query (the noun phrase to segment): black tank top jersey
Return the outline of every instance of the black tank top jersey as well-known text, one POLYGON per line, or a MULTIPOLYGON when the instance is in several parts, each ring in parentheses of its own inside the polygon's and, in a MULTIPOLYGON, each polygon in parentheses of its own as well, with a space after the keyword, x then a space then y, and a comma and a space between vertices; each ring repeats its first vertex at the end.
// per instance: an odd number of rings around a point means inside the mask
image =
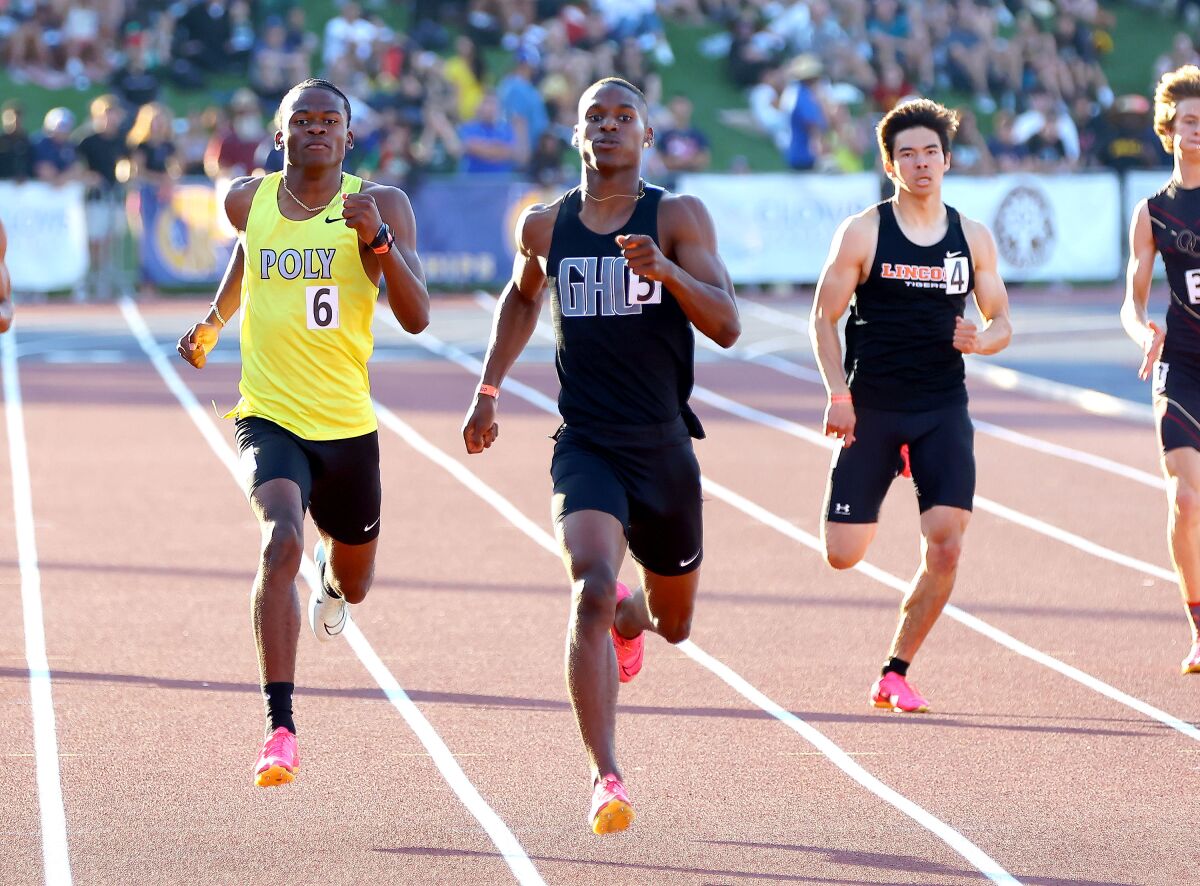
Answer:
POLYGON ((647 184, 628 222, 614 233, 598 234, 585 227, 579 216, 582 202, 578 187, 565 194, 553 230, 547 268, 556 341, 556 364, 561 387, 559 409, 567 425, 644 425, 671 422, 683 414, 692 429, 687 404, 693 384, 694 334, 689 320, 669 290, 659 282, 642 279, 628 269, 615 239, 620 234, 645 234, 658 241, 658 208, 665 190, 647 184))
POLYGON ((876 205, 879 216, 878 240, 870 274, 853 295, 846 330, 845 368, 855 405, 898 411, 921 411, 967 402, 963 355, 952 346, 956 317, 963 316, 966 296, 974 287, 973 263, 958 211, 947 206, 948 228, 943 240, 929 247, 913 244, 899 228, 890 200, 876 205))
POLYGON ((1200 189, 1184 189, 1172 180, 1147 201, 1156 248, 1163 258, 1170 290, 1170 301, 1166 316, 1167 328, 1162 357, 1165 362, 1184 360, 1200 364, 1200 189))

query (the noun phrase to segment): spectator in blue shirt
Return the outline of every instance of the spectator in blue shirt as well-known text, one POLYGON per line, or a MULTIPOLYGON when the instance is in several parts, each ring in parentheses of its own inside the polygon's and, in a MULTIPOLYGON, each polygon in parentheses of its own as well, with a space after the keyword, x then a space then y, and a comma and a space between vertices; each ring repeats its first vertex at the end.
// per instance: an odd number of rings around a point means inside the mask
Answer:
POLYGON ((467 173, 511 173, 517 169, 520 150, 517 136, 513 129, 499 114, 499 103, 494 93, 487 91, 479 104, 474 118, 460 126, 459 133, 462 154, 461 169, 467 173))
POLYGON ((510 121, 523 120, 529 145, 536 145, 543 131, 550 125, 545 101, 533 82, 539 62, 536 51, 527 49, 518 52, 514 69, 502 79, 497 89, 497 95, 503 116, 510 121))
POLYGON ((66 107, 55 107, 46 113, 43 125, 43 134, 34 144, 33 154, 35 174, 38 180, 55 185, 61 185, 80 178, 81 170, 75 145, 70 141, 70 135, 75 123, 74 115, 66 107))
POLYGON ((789 75, 796 80, 796 98, 791 114, 791 138, 787 154, 788 163, 792 169, 801 171, 813 169, 821 153, 821 137, 827 126, 825 115, 814 91, 814 85, 821 72, 821 63, 812 55, 801 55, 794 60, 789 69, 789 75))

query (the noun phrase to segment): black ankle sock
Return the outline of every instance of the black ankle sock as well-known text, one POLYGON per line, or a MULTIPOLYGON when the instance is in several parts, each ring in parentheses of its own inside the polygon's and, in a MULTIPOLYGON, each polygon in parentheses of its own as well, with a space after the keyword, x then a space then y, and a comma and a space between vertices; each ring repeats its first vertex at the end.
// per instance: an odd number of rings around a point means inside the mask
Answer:
POLYGON ((322 560, 319 571, 319 577, 324 590, 327 595, 336 599, 340 599, 341 595, 333 590, 325 575, 328 565, 326 561, 322 560))
POLYGON ((890 657, 883 667, 880 675, 885 675, 889 672, 895 672, 904 678, 911 663, 895 657, 890 657))
POLYGON ((272 682, 263 685, 263 693, 266 704, 268 725, 271 732, 280 727, 284 727, 294 734, 296 734, 292 708, 292 695, 294 691, 294 682, 272 682))

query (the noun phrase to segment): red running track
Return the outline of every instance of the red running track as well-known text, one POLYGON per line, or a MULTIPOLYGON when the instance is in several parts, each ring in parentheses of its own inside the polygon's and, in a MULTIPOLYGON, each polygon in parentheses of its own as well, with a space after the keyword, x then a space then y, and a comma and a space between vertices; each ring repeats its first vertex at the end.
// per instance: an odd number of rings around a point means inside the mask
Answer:
MULTIPOLYGON (((228 469, 142 349, 118 307, 25 307, 7 347, 16 346, 37 557, 70 876, 76 884, 472 883, 729 883, 940 884, 988 882, 978 858, 994 860, 993 878, 1039 885, 1189 883, 1200 861, 1193 829, 1199 749, 1200 680, 1177 675, 1187 636, 1173 582, 1103 559, 977 508, 952 602, 989 625, 1179 721, 1175 728, 944 616, 911 672, 934 708, 927 716, 897 716, 871 709, 865 699, 894 627, 899 592, 867 574, 832 572, 795 534, 817 534, 828 452, 810 442, 700 404, 710 438, 697 445, 705 476, 778 521, 765 524, 709 489, 704 574, 691 655, 650 638, 644 675, 621 691, 618 746, 639 818, 630 833, 600 840, 587 830, 588 774, 561 677, 567 593, 562 567, 546 549, 552 416, 506 390, 500 442, 483 457, 465 457, 458 429, 475 376, 379 323, 375 397, 465 476, 455 476, 386 426, 381 431, 385 497, 377 586, 355 616, 362 635, 435 733, 500 828, 489 833, 348 642, 322 646, 302 635, 296 705, 303 767, 293 787, 264 791, 250 784, 262 716, 247 604, 257 547, 257 528, 228 469), (768 699, 826 737, 878 792, 856 781, 817 747, 696 661, 710 654, 768 699), (463 482, 484 483, 531 523, 526 533, 463 482), (890 790, 930 816, 928 828, 879 795, 890 790)), ((978 434, 979 495, 1120 553, 1168 570, 1162 490, 978 434)), ((0 582, 11 604, 0 672, 4 758, 0 884, 46 883, 45 789, 39 790, 30 669, 25 650, 11 433, 0 448, 0 582)), ((1153 430, 974 385, 971 404, 977 418, 1155 473, 1153 430)), ((815 430, 823 401, 820 390, 751 363, 704 358, 697 383, 744 405, 815 430)), ((915 570, 918 538, 911 488, 895 484, 869 562, 904 581, 915 570)), ((233 430, 212 413, 236 397, 237 364, 216 362, 199 372, 171 363, 226 448, 233 430)), ((438 302, 432 331, 478 351, 486 340, 487 315, 467 299, 438 302)), ((166 356, 198 305, 160 302, 140 310, 166 356)), ((513 377, 552 398, 554 370, 535 345, 513 377)))

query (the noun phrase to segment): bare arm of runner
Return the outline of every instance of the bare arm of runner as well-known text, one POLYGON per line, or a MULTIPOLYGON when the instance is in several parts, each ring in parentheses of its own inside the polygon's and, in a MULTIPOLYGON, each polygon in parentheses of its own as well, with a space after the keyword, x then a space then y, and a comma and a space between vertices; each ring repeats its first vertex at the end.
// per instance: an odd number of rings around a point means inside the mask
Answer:
POLYGON ((390 309, 404 330, 415 335, 429 325, 430 302, 423 270, 416 252, 416 223, 411 204, 406 194, 397 188, 366 182, 360 192, 344 195, 343 213, 347 226, 356 230, 363 245, 363 257, 369 270, 375 261, 386 282, 386 291, 390 309), (384 223, 390 227, 396 241, 387 252, 377 253, 369 249, 384 223))
POLYGON ((1138 372, 1140 379, 1147 380, 1150 376, 1154 363, 1160 358, 1165 338, 1165 329, 1149 319, 1148 306, 1156 248, 1147 201, 1142 199, 1135 209, 1131 220, 1129 234, 1130 257, 1128 261, 1126 277, 1126 294, 1121 310, 1121 320, 1126 333, 1142 348, 1143 356, 1138 372))
POLYGON ((4 333, 11 327, 13 318, 13 305, 11 297, 11 278, 6 264, 7 238, 3 225, 0 223, 0 333, 4 333))
POLYGON ((810 318, 810 339, 829 397, 824 415, 823 434, 841 439, 845 448, 854 442, 855 413, 842 363, 843 355, 837 326, 863 276, 863 271, 873 256, 878 223, 875 209, 846 218, 835 233, 826 262, 819 277, 810 318))
MULTIPOLYGON (((216 346, 222 329, 239 309, 244 268, 244 243, 239 239, 231 256, 217 293, 204 319, 190 328, 180 339, 176 350, 186 362, 198 369, 205 367, 207 355, 216 346)), ((231 224, 241 233, 245 230, 251 202, 261 179, 252 177, 240 177, 233 182, 225 200, 225 210, 231 224)))
POLYGON ((741 326, 735 300, 733 283, 717 251, 716 235, 711 217, 701 201, 690 195, 670 195, 663 199, 660 210, 663 241, 671 258, 667 257, 649 235, 621 235, 616 238, 630 269, 640 277, 661 282, 671 290, 688 319, 698 330, 722 347, 731 347, 740 336, 741 326))
POLYGON ((990 231, 980 223, 964 218, 963 225, 974 263, 975 281, 974 298, 986 325, 981 332, 973 322, 963 317, 957 318, 953 341, 954 347, 964 354, 993 355, 1007 346, 1011 339, 1012 332, 1007 291, 998 271, 996 246, 990 231))
MULTIPOLYGON (((497 391, 536 328, 544 297, 546 273, 542 263, 548 255, 557 207, 537 204, 526 209, 516 224, 517 249, 511 278, 498 300, 480 382, 481 386, 490 386, 497 391)), ((468 453, 477 454, 491 446, 498 436, 497 411, 497 397, 477 390, 462 426, 464 442, 468 453)))

